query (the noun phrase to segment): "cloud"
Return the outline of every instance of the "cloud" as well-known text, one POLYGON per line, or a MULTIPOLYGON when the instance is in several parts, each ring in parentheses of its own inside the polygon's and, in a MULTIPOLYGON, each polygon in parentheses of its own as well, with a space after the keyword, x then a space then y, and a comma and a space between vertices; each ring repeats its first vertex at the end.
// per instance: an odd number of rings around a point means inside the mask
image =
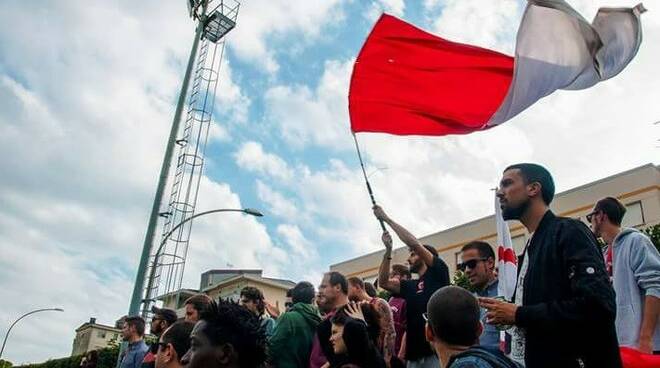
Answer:
POLYGON ((240 167, 265 175, 271 176, 280 180, 289 180, 293 174, 285 161, 276 155, 264 152, 261 144, 253 141, 249 141, 244 143, 234 155, 237 163, 240 167))
POLYGON ((493 49, 513 55, 514 45, 513 39, 518 26, 517 20, 522 10, 520 2, 516 0, 482 1, 477 0, 426 0, 424 4, 426 16, 432 25, 432 31, 441 37, 449 40, 493 49))
POLYGON ((284 238, 286 243, 293 252, 293 254, 302 257, 301 263, 307 263, 311 257, 316 257, 316 253, 310 242, 303 234, 298 226, 289 224, 281 224, 277 226, 277 233, 284 238))
POLYGON ((312 91, 307 85, 279 85, 269 89, 265 94, 265 101, 268 118, 275 125, 285 141, 294 148, 299 149, 309 145, 314 145, 336 149, 346 149, 351 147, 351 143, 348 112, 348 87, 354 59, 343 61, 331 60, 325 62, 325 68, 317 87, 312 91))
POLYGON ((257 194, 260 200, 266 203, 269 207, 268 212, 283 219, 295 219, 303 215, 298 210, 295 204, 281 193, 274 190, 269 186, 261 181, 257 179, 257 194))
POLYGON ((378 0, 376 1, 372 1, 366 10, 364 14, 365 18, 371 21, 375 21, 382 13, 387 13, 399 17, 403 17, 405 10, 405 0, 378 0))
POLYGON ((281 39, 285 39, 295 36, 301 36, 309 42, 322 36, 324 29, 335 25, 344 18, 343 8, 344 0, 322 0, 293 2, 284 0, 255 0, 242 3, 240 9, 236 28, 229 34, 230 47, 240 59, 246 60, 262 68, 268 73, 272 74, 278 72, 279 66, 274 49, 267 45, 281 39))

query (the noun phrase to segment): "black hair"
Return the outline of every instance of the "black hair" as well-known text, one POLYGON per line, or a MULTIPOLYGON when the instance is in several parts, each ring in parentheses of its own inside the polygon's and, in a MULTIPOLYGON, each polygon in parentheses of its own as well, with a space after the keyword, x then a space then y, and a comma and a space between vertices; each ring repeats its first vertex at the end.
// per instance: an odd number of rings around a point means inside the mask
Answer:
POLYGON ((335 286, 340 285, 340 288, 343 294, 347 294, 348 292, 348 284, 347 280, 344 275, 340 273, 335 271, 330 271, 332 272, 328 272, 324 275, 327 275, 329 279, 329 282, 331 286, 335 286))
MULTIPOLYGON (((367 327, 367 331, 371 342, 377 345, 381 330, 379 322, 380 315, 373 305, 368 303, 358 303, 364 317, 367 327)), ((347 304, 339 308, 331 320, 332 323, 343 326, 354 319, 347 314, 347 304)))
POLYGON ((202 312, 200 319, 205 321, 203 332, 214 347, 223 344, 231 344, 234 350, 238 355, 238 365, 242 368, 254 368, 262 366, 266 359, 266 341, 265 328, 261 326, 259 318, 245 308, 234 302, 220 299, 218 303, 211 302, 208 309, 202 312))
POLYGON ((376 288, 373 283, 368 282, 364 282, 364 288, 367 294, 372 298, 377 296, 377 292, 376 288))
POLYGON ((184 302, 184 306, 190 304, 198 313, 202 313, 210 304, 212 300, 208 295, 201 293, 191 296, 184 302))
POLYGON ((617 226, 621 225, 623 218, 626 212, 626 208, 620 201, 615 198, 611 197, 607 197, 598 201, 595 206, 594 212, 601 211, 606 214, 610 222, 617 226))
POLYGON ((531 163, 521 163, 517 164, 511 165, 504 170, 505 172, 509 170, 516 169, 520 170, 522 176, 526 184, 537 182, 541 185, 542 198, 545 204, 548 205, 552 202, 555 192, 555 187, 553 179, 549 171, 540 165, 531 163))
POLYGON ((495 261, 495 254, 492 248, 489 243, 482 241, 472 241, 462 246, 461 252, 468 250, 474 249, 478 251, 480 258, 493 258, 495 261))
POLYGON ((363 280, 361 278, 353 276, 353 277, 348 278, 347 280, 350 285, 356 287, 360 287, 358 288, 363 289, 365 288, 365 284, 363 280))
POLYGON ((291 294, 291 300, 293 304, 300 303, 311 304, 315 295, 315 291, 314 287, 310 282, 302 281, 297 284, 291 290, 290 288, 291 294))
POLYGON ((437 290, 430 298, 427 307, 428 322, 435 336, 440 340, 450 345, 471 346, 478 342, 479 335, 480 313, 480 309, 476 297, 466 290, 460 287, 454 286, 446 286, 437 290))
POLYGON ((138 316, 129 316, 124 319, 124 321, 128 326, 133 327, 134 327, 136 331, 139 336, 144 336, 145 328, 145 321, 142 317, 138 316))
POLYGON ((429 251, 434 257, 438 257, 439 256, 437 250, 433 246, 426 244, 424 244, 423 247, 429 251))
POLYGON ((188 321, 178 321, 173 324, 167 329, 165 331, 161 337, 162 342, 166 344, 172 344, 177 354, 177 360, 180 362, 182 358, 190 348, 190 336, 195 323, 188 321))
POLYGON ((265 305, 264 296, 261 290, 255 287, 250 286, 246 286, 241 290, 240 295, 241 298, 245 297, 249 300, 255 302, 259 316, 263 315, 265 311, 265 305))
POLYGON ((392 265, 392 274, 397 274, 402 276, 406 276, 409 280, 412 276, 408 266, 401 264, 396 264, 392 265))

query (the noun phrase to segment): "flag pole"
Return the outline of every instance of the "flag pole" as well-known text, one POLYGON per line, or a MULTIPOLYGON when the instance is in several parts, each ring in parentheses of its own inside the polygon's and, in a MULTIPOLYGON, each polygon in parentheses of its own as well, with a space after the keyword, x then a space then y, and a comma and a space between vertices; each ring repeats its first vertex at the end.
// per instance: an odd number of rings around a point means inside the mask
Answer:
MULTIPOLYGON (((366 173, 364 165, 356 136, 354 132, 352 132, 352 133, 354 140, 356 149, 360 164, 364 177, 366 184, 367 189, 372 203, 376 207, 376 203, 375 199, 370 183, 366 174, 366 173)), ((385 232, 387 231, 386 229, 383 221, 379 219, 379 223, 384 233, 385 232)))

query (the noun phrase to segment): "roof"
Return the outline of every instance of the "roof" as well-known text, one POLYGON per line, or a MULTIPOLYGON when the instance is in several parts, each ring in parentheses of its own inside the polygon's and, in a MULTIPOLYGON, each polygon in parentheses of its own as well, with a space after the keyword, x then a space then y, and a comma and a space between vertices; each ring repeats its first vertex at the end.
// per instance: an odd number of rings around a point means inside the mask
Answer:
POLYGON ((81 326, 76 329, 76 333, 80 331, 81 330, 88 328, 95 328, 113 331, 114 332, 119 332, 122 330, 117 328, 113 326, 103 325, 103 324, 84 322, 81 326))
POLYGON ((241 279, 245 279, 250 280, 254 282, 260 283, 272 286, 287 290, 296 284, 292 281, 288 280, 271 278, 261 277, 255 277, 249 274, 238 274, 238 275, 225 279, 218 283, 212 285, 202 290, 202 292, 206 293, 210 290, 223 287, 225 285, 241 279))
POLYGON ((200 293, 200 291, 195 289, 182 288, 156 297, 156 299, 160 300, 165 298, 169 296, 180 294, 187 294, 192 296, 193 295, 200 293))

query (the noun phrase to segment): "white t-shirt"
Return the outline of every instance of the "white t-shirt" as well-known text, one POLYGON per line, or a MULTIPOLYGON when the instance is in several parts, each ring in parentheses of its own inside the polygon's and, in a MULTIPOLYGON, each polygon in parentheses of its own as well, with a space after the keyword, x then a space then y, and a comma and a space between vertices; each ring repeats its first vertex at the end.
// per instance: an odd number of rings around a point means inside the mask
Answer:
MULTIPOLYGON (((511 352, 509 356, 511 359, 525 366, 525 345, 526 341, 525 334, 525 329, 520 327, 514 326, 511 330, 511 352)), ((516 290, 514 303, 518 306, 523 306, 523 301, 524 279, 528 269, 529 263, 529 259, 527 249, 531 240, 531 235, 525 250, 525 251, 516 286, 516 290)))

